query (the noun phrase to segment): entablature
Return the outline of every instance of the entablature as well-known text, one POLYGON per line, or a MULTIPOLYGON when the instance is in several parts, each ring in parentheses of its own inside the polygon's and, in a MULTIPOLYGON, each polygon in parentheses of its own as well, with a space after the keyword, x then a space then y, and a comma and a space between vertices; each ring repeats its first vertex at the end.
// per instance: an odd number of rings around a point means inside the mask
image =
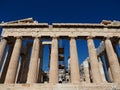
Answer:
POLYGON ((113 22, 109 21, 103 21, 103 22, 99 24, 79 23, 54 23, 51 25, 46 24, 48 23, 38 23, 37 21, 33 21, 33 19, 32 18, 29 18, 25 19, 14 21, 9 22, 5 23, 1 23, 0 26, 1 26, 3 31, 2 32, 2 37, 15 36, 13 37, 20 36, 30 36, 35 37, 35 36, 39 37, 44 36, 49 36, 51 37, 56 36, 60 37, 60 36, 77 37, 85 37, 89 36, 96 37, 120 37, 120 22, 116 21, 113 22))
POLYGON ((118 37, 120 37, 120 29, 116 29, 115 27, 115 29, 111 28, 112 29, 102 28, 51 28, 53 29, 49 28, 37 28, 39 27, 32 28, 28 27, 30 28, 3 28, 2 35, 3 37, 12 36, 34 36, 32 37, 36 36, 40 37, 41 36, 73 36, 77 37, 82 36, 95 36, 93 37, 98 36, 102 37, 100 36, 109 37, 107 36, 111 37, 115 37, 113 36, 118 37))

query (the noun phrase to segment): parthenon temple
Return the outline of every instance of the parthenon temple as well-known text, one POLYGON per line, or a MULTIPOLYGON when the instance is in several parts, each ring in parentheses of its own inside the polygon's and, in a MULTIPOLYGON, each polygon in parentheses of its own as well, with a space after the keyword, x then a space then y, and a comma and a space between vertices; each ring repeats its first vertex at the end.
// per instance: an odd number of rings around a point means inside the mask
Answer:
POLYGON ((57 90, 112 90, 120 90, 120 21, 112 21, 104 20, 100 23, 53 23, 50 25, 47 23, 39 23, 31 18, 25 18, 27 19, 15 20, 17 21, 4 22, 0 23, 1 30, 0 45, 0 90, 57 90), (84 49, 78 49, 81 44, 77 45, 77 43, 84 41, 86 45, 87 51, 84 49), (96 48, 95 40, 100 40, 99 44, 96 48), (81 56, 86 57, 81 62, 79 57, 83 57, 81 56), (62 44, 68 44, 67 48, 62 44), (86 51, 87 53, 86 55, 82 54, 86 51))

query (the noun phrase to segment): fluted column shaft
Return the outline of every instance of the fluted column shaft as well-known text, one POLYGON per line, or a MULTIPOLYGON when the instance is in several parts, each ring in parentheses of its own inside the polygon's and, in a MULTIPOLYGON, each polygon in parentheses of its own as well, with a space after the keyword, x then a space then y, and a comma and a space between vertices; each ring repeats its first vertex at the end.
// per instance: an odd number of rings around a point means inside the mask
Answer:
POLYGON ((17 71, 18 63, 19 58, 21 49, 22 41, 20 38, 17 38, 15 43, 13 51, 11 57, 10 62, 8 68, 7 75, 6 73, 5 83, 15 83, 16 75, 17 71))
POLYGON ((5 80, 6 75, 9 64, 12 53, 14 46, 14 42, 13 44, 9 44, 9 47, 7 57, 5 61, 5 62, 2 73, 1 78, 1 80, 2 84, 5 80))
POLYGON ((80 83, 80 76, 79 67, 78 58, 77 49, 76 42, 75 38, 72 37, 70 40, 70 64, 71 78, 71 83, 80 83))
POLYGON ((83 62, 84 68, 85 80, 85 82, 90 83, 90 80, 89 69, 88 61, 87 60, 83 62))
POLYGON ((105 75, 102 62, 100 57, 98 58, 99 60, 99 66, 100 72, 102 79, 103 82, 107 82, 106 81, 105 75))
POLYGON ((42 82, 43 72, 42 74, 43 61, 43 56, 44 50, 43 52, 44 46, 42 45, 42 41, 40 44, 40 57, 39 68, 38 66, 39 70, 39 74, 37 75, 39 75, 38 79, 38 83, 41 83, 42 82))
POLYGON ((120 82, 120 68, 117 56, 116 55, 111 42, 109 38, 108 37, 105 41, 105 45, 108 58, 109 64, 110 64, 110 68, 112 73, 113 78, 113 82, 120 82))
POLYGON ((100 83, 102 81, 99 69, 99 66, 96 52, 93 40, 91 37, 88 37, 87 41, 88 43, 88 48, 90 60, 91 70, 93 81, 93 83, 100 83))
POLYGON ((7 43, 7 40, 3 38, 1 42, 0 43, 0 68, 2 65, 2 61, 4 54, 7 43))
POLYGON ((32 46, 30 42, 27 43, 27 49, 26 47, 27 50, 25 55, 25 59, 23 65, 23 67, 21 73, 20 82, 25 83, 27 80, 27 76, 29 68, 29 65, 28 67, 30 60, 30 54, 31 48, 32 46))
POLYGON ((40 45, 39 38, 36 37, 34 40, 32 51, 32 53, 29 67, 28 75, 27 79, 27 83, 36 83, 38 78, 38 65, 39 55, 39 50, 40 52, 39 48, 40 49, 39 45, 40 47, 39 43, 40 45))
POLYGON ((49 79, 49 83, 58 83, 58 40, 55 36, 52 40, 51 54, 50 61, 50 68, 49 79))
POLYGON ((108 72, 110 81, 113 82, 113 78, 110 67, 108 67, 108 72))

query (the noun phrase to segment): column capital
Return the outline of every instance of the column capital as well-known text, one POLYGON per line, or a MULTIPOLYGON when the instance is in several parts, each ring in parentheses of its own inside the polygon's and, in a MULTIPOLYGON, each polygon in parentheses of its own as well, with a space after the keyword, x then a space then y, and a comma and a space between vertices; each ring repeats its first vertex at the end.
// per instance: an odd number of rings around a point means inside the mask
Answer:
POLYGON ((111 37, 107 37, 106 36, 105 41, 107 40, 111 40, 111 37))
POLYGON ((40 39, 42 37, 34 37, 34 39, 40 39))
POLYGON ((108 40, 112 38, 111 36, 103 36, 105 37, 101 40, 103 41, 108 40))
POLYGON ((69 40, 71 39, 75 39, 75 41, 77 37, 75 36, 71 36, 70 35, 69 40))
POLYGON ((107 40, 111 38, 112 37, 106 37, 107 40))
POLYGON ((0 38, 2 39, 6 39, 6 37, 2 37, 2 35, 0 38))
POLYGON ((68 36, 71 38, 77 38, 77 36, 68 36))
POLYGON ((17 36, 14 38, 19 39, 23 39, 22 36, 17 36))
POLYGON ((90 39, 92 39, 96 36, 89 36, 88 35, 87 40, 90 39))
POLYGON ((41 38, 41 36, 34 36, 33 38, 35 39, 36 38, 41 38))
POLYGON ((2 40, 3 39, 8 40, 7 37, 2 37, 1 35, 0 39, 2 40))
POLYGON ((58 39, 60 37, 58 36, 52 36, 53 39, 58 39))
POLYGON ((111 36, 104 36, 105 39, 111 39, 113 37, 111 36))
POLYGON ((76 39, 76 37, 74 36, 69 37, 72 39, 76 39))

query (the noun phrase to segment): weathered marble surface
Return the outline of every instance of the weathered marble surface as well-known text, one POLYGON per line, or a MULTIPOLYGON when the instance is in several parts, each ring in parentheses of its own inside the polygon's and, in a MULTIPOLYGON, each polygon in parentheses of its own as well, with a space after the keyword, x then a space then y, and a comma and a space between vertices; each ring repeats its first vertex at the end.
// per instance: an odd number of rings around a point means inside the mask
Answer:
POLYGON ((120 84, 114 84, 116 83, 109 84, 111 83, 107 84, 102 83, 100 84, 90 84, 86 83, 88 84, 84 83, 80 83, 82 84, 1 84, 0 86, 0 90, 120 90, 120 84))

